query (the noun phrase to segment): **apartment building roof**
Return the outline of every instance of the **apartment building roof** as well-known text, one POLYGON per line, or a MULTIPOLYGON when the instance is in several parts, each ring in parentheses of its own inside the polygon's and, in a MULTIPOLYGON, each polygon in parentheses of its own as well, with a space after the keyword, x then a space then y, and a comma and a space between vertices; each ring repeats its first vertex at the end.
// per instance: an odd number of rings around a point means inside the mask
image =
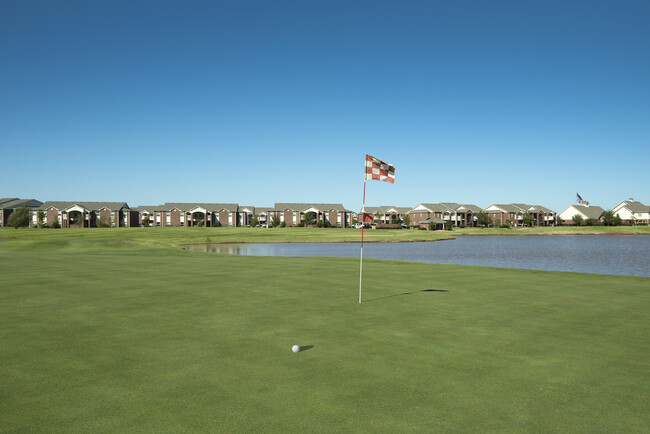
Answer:
POLYGON ((303 212, 310 209, 316 209, 322 211, 327 211, 332 210, 350 212, 341 204, 333 204, 311 203, 275 203, 275 207, 274 210, 278 211, 291 210, 303 212))
POLYGON ((388 214, 392 212, 395 212, 399 214, 407 214, 411 208, 406 207, 384 206, 375 206, 377 207, 366 206, 364 211, 368 214, 375 214, 378 212, 381 214, 388 214))
POLYGON ((111 210, 130 209, 126 202, 107 202, 65 201, 47 201, 37 208, 39 210, 46 210, 50 208, 54 208, 60 210, 65 210, 75 206, 75 205, 91 211, 100 210, 105 208, 111 210))
POLYGON ((43 204, 42 202, 32 199, 7 198, 2 198, 4 199, 0 199, 0 209, 15 209, 20 207, 25 206, 32 208, 36 208, 43 204))
POLYGON ((166 211, 174 209, 178 209, 187 212, 193 210, 197 208, 202 208, 210 212, 216 212, 224 210, 231 212, 236 212, 240 209, 238 204, 216 203, 169 203, 169 202, 157 207, 162 211, 166 211))

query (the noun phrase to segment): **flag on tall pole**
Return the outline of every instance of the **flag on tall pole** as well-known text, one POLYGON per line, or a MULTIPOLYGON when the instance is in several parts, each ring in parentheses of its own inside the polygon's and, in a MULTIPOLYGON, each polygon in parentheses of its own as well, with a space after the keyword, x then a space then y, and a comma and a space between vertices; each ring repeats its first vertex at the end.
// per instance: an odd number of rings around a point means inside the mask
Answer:
POLYGON ((395 170, 394 166, 383 161, 379 159, 366 154, 365 169, 365 176, 364 181, 370 179, 384 181, 394 184, 395 176, 395 170))
POLYGON ((576 193, 576 201, 580 204, 582 204, 584 201, 578 193, 576 193))
POLYGON ((395 167, 392 165, 370 155, 366 154, 365 159, 364 181, 363 202, 361 212, 362 219, 361 236, 360 263, 359 303, 362 303, 362 271, 363 249, 363 234, 365 223, 373 221, 373 216, 365 212, 365 204, 366 180, 376 180, 388 182, 394 185, 395 175, 395 167))

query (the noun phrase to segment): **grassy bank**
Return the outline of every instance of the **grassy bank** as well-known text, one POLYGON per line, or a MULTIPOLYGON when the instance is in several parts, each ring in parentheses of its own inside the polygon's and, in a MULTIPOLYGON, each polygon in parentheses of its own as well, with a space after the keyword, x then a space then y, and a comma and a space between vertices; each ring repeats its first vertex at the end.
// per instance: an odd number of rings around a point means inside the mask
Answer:
MULTIPOLYGON (((231 228, 227 227, 211 228, 198 228, 170 227, 168 228, 114 228, 72 229, 22 229, 4 228, 0 229, 0 243, 21 248, 30 245, 36 248, 51 245, 59 248, 90 244, 110 246, 169 247, 174 248, 193 243, 236 243, 295 242, 360 242, 361 231, 356 229, 316 228, 231 228)), ((368 242, 388 242, 433 241, 453 238, 453 234, 442 231, 395 230, 364 230, 364 240, 368 242)))
MULTIPOLYGON (((342 258, 264 258, 231 256, 184 251, 173 246, 212 237, 231 241, 236 231, 170 229, 118 230, 84 231, 0 231, 0 410, 3 432, 148 431, 263 432, 441 432, 646 432, 650 423, 650 337, 650 295, 648 278, 500 269, 373 260, 364 261, 364 304, 357 304, 358 260, 342 258), (297 355, 290 351, 294 343, 304 347, 297 355)), ((254 234, 244 240, 258 242, 260 235, 254 234)))
MULTIPOLYGON (((314 228, 193 228, 171 227, 169 228, 116 228, 72 229, 26 229, 0 228, 0 242, 7 247, 23 248, 30 246, 37 248, 49 247, 64 248, 88 244, 101 245, 109 247, 135 247, 164 247, 177 248, 186 244, 201 243, 254 243, 277 242, 360 242, 361 231, 356 229, 314 228)), ((459 228, 449 231, 397 230, 364 230, 364 242, 389 242, 434 241, 452 238, 457 235, 543 235, 576 234, 588 235, 597 234, 650 234, 650 226, 620 227, 564 227, 499 229, 459 228)))

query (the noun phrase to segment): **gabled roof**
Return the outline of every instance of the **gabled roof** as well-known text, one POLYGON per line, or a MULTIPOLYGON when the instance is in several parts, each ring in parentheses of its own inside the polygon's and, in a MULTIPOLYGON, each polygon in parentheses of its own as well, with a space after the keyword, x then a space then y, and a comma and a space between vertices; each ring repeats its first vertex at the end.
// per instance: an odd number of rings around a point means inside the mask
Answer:
POLYGON ((107 208, 114 211, 125 209, 130 209, 126 202, 85 202, 63 201, 47 201, 37 208, 40 210, 45 210, 49 208, 54 208, 60 211, 70 208, 76 205, 90 211, 95 211, 103 208, 107 208))
POLYGON ((0 209, 14 209, 26 206, 30 208, 38 208, 42 203, 42 202, 32 199, 6 198, 8 199, 0 199, 0 209))
POLYGON ((373 207, 365 206, 365 210, 367 214, 375 214, 378 212, 381 214, 388 214, 392 212, 395 212, 402 215, 407 213, 412 209, 407 207, 383 206, 379 206, 373 207))
POLYGON ((141 213, 144 212, 148 212, 161 211, 161 207, 159 206, 137 206, 139 207, 131 208, 132 211, 136 211, 141 213))
POLYGON ((650 206, 647 206, 640 202, 636 201, 632 201, 628 200, 623 202, 628 209, 633 212, 640 213, 646 212, 650 212, 650 206))
POLYGON ((430 212, 438 212, 443 213, 441 212, 449 211, 450 209, 444 205, 439 203, 420 203, 415 207, 410 210, 409 209, 409 213, 413 212, 417 212, 416 208, 420 207, 424 208, 430 212))
POLYGON ((289 210, 303 212, 309 209, 313 208, 322 211, 320 212, 332 210, 350 212, 341 204, 333 204, 311 203, 275 203, 275 210, 280 211, 289 210))
POLYGON ((470 211, 473 213, 477 213, 482 211, 482 208, 479 207, 473 204, 460 204, 456 210, 456 211, 461 212, 466 212, 470 211))
POLYGON ((470 204, 446 203, 422 203, 408 211, 409 213, 413 212, 417 212, 416 208, 423 207, 430 211, 428 212, 444 213, 465 212, 470 211, 474 213, 479 213, 482 209, 476 205, 470 204))
POLYGON ((180 210, 185 212, 193 210, 197 208, 202 208, 210 212, 217 212, 222 210, 226 210, 230 212, 237 212, 239 208, 239 204, 212 203, 169 203, 169 202, 160 206, 159 209, 167 211, 176 208, 180 210))
POLYGON ((568 210, 573 207, 577 211, 584 215, 587 218, 599 219, 605 211, 604 209, 598 206, 594 206, 592 205, 588 206, 582 205, 570 205, 566 210, 561 213, 563 214, 568 210))
POLYGON ((439 203, 444 206, 450 210, 456 210, 460 205, 457 203, 439 203))
POLYGON ((489 213, 497 212, 499 211, 492 210, 488 210, 488 208, 492 208, 493 207, 498 208, 501 212, 514 213, 522 212, 523 211, 519 208, 511 204, 494 204, 487 207, 486 210, 489 213))
POLYGON ((499 212, 500 211, 490 210, 488 212, 488 208, 494 207, 499 209, 503 212, 511 213, 540 212, 547 214, 555 212, 550 209, 540 205, 532 205, 521 203, 512 203, 510 204, 495 204, 491 205, 486 208, 486 212, 491 213, 499 212))
POLYGON ((511 203, 511 205, 519 209, 523 212, 524 212, 531 207, 530 205, 522 203, 511 203))
POLYGON ((428 224, 432 223, 445 225, 446 221, 439 219, 430 217, 424 220, 419 221, 416 223, 420 225, 423 224, 428 224))
POLYGON ((553 213, 554 213, 554 211, 550 209, 540 205, 532 205, 538 212, 542 212, 546 214, 553 213))
POLYGON ((255 207, 255 215, 267 214, 274 211, 274 208, 269 206, 270 207, 255 207))

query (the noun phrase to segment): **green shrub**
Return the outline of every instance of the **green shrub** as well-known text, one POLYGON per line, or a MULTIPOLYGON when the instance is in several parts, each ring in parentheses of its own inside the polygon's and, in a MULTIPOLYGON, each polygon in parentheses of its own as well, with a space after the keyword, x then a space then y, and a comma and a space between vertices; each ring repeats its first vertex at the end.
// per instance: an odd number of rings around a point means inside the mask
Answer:
POLYGON ((46 216, 44 211, 38 211, 37 214, 37 223, 39 228, 43 228, 44 227, 44 223, 45 217, 46 216))
POLYGON ((30 210, 26 205, 20 208, 13 211, 7 220, 7 225, 16 228, 29 226, 30 210))
POLYGON ((283 221, 280 223, 280 227, 283 228, 287 227, 286 226, 286 222, 284 221, 283 221))

